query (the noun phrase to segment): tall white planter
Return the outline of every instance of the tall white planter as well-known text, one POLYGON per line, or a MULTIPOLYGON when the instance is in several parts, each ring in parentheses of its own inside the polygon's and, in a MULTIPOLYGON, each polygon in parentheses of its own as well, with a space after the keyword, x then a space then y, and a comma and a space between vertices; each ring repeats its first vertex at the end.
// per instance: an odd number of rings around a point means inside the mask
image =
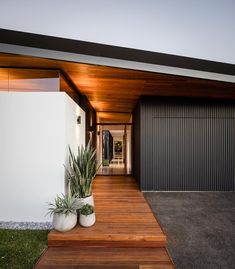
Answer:
POLYGON ((77 204, 79 210, 83 205, 88 204, 94 206, 94 202, 93 193, 91 196, 83 198, 77 198, 77 204))
POLYGON ((53 216, 53 225, 54 229, 61 232, 65 232, 70 230, 75 227, 75 226, 77 223, 77 214, 75 214, 69 213, 68 215, 62 214, 56 214, 56 212, 53 216))
POLYGON ((91 213, 93 214, 87 215, 80 214, 79 219, 79 224, 84 227, 89 227, 95 224, 96 219, 95 214, 96 213, 91 213))

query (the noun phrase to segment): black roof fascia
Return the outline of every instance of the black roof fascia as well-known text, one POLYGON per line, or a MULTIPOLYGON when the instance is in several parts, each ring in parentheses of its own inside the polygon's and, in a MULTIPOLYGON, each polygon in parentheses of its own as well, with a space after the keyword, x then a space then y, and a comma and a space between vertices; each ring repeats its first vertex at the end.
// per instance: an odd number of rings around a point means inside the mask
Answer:
POLYGON ((161 65, 196 70, 231 75, 235 75, 235 65, 231 64, 206 60, 174 55, 155 52, 109 45, 63 38, 30 33, 4 29, 0 28, 0 43, 4 43, 8 44, 52 50, 92 56, 111 58, 123 60, 139 62, 151 64, 161 65))

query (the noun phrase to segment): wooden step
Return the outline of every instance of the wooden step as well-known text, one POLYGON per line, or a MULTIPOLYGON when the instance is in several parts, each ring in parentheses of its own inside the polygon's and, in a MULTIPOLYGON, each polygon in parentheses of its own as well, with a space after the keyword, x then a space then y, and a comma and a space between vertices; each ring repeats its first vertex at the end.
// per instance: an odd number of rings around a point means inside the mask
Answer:
POLYGON ((65 233, 61 233, 54 230, 49 233, 48 238, 48 245, 49 247, 40 260, 35 268, 54 269, 70 268, 91 269, 169 269, 174 268, 169 256, 165 248, 167 244, 166 237, 152 212, 143 195, 139 190, 133 178, 124 176, 106 177, 100 176, 96 178, 94 186, 94 194, 96 218, 96 222, 94 226, 89 228, 83 228, 78 225, 70 231, 65 233))
POLYGON ((168 254, 165 248, 96 248, 54 248, 50 247, 44 254, 37 264, 35 268, 38 269, 51 269, 55 268, 58 269, 67 268, 90 269, 150 269, 173 269, 174 267, 168 254))
POLYGON ((48 246, 55 246, 59 247, 66 246, 76 246, 111 247, 165 247, 167 243, 166 240, 166 236, 162 232, 161 228, 154 223, 133 223, 127 222, 123 223, 119 222, 113 223, 97 222, 94 226, 89 228, 85 228, 78 226, 72 230, 66 233, 60 233, 56 231, 51 231, 48 236, 48 246))
POLYGON ((97 220, 94 226, 88 228, 84 228, 78 225, 72 230, 65 233, 61 233, 54 230, 49 233, 48 238, 48 246, 83 246, 106 247, 108 246, 113 247, 165 247, 167 244, 166 236, 162 231, 160 226, 151 212, 147 212, 146 214, 133 212, 131 213, 122 213, 118 212, 114 214, 113 212, 105 212, 101 213, 96 213, 97 220))
POLYGON ((66 233, 61 233, 54 231, 50 231, 48 238, 48 245, 53 247, 74 246, 113 247, 166 247, 166 237, 153 214, 142 193, 138 190, 137 185, 133 178, 129 177, 115 177, 111 179, 108 177, 98 177, 95 179, 94 190, 94 194, 96 218, 97 220, 94 226, 89 228, 83 228, 78 225, 72 230, 66 233))

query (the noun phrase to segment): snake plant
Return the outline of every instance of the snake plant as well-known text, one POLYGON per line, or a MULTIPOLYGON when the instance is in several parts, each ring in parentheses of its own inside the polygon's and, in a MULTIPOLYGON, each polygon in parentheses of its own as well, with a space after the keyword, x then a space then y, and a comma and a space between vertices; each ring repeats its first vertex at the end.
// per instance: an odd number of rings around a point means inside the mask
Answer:
POLYGON ((74 195, 79 198, 84 198, 90 196, 92 193, 92 184, 97 172, 96 150, 91 146, 90 140, 86 147, 80 146, 78 148, 78 153, 76 157, 69 146, 69 166, 66 170, 68 175, 69 189, 72 195, 74 195))

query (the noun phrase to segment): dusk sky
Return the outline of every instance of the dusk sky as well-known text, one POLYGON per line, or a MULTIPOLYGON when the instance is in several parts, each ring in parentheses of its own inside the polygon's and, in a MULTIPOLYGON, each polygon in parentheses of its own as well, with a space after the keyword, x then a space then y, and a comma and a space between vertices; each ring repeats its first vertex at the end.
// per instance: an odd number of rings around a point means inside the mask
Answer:
POLYGON ((211 60, 235 64, 235 0, 162 0, 72 0, 0 0, 0 27, 2 28, 42 34, 120 46, 140 49, 211 60))

